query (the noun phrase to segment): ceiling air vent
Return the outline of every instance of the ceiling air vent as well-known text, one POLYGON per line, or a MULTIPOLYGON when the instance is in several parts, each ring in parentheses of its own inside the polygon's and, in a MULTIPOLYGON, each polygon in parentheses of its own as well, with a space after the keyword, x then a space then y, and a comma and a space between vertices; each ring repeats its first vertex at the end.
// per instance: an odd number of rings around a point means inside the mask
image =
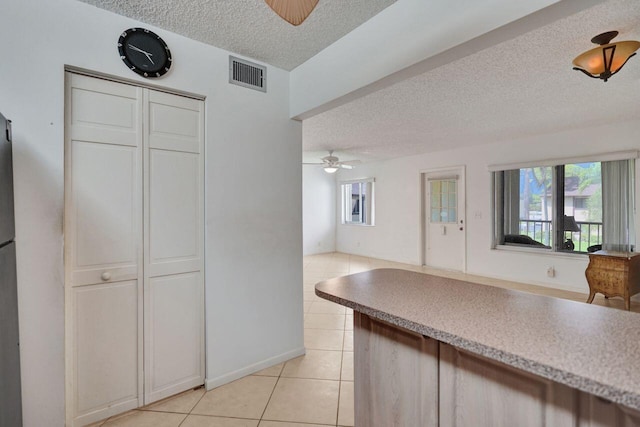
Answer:
POLYGON ((264 92, 266 92, 266 67, 244 60, 231 56, 229 58, 229 83, 245 87, 264 92))

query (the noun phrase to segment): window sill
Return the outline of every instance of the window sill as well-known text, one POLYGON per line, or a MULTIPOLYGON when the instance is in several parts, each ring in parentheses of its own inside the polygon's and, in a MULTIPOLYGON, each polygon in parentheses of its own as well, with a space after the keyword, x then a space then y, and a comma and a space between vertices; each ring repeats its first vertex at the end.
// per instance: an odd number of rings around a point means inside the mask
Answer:
POLYGON ((350 223, 341 223, 342 226, 347 226, 364 227, 374 227, 374 224, 368 224, 350 223))
POLYGON ((509 245, 496 245, 496 247, 491 249, 496 250, 510 252, 516 252, 533 254, 556 257, 574 259, 581 259, 588 255, 588 253, 563 251, 562 252, 554 251, 550 248, 538 247, 532 247, 509 245))

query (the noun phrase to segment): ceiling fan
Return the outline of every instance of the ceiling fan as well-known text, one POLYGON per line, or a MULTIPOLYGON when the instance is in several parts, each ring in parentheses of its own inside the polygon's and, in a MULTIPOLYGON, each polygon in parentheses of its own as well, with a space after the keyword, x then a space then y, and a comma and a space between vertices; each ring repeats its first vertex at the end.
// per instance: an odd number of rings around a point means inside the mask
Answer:
POLYGON ((330 174, 337 172, 338 169, 353 169, 353 165, 361 163, 361 160, 340 161, 338 157, 333 155, 333 150, 330 150, 328 156, 323 157, 321 163, 302 163, 308 165, 323 165, 324 171, 330 174))
POLYGON ((273 11, 286 21, 295 26, 300 25, 311 13, 317 4, 319 0, 265 0, 265 1, 273 11))

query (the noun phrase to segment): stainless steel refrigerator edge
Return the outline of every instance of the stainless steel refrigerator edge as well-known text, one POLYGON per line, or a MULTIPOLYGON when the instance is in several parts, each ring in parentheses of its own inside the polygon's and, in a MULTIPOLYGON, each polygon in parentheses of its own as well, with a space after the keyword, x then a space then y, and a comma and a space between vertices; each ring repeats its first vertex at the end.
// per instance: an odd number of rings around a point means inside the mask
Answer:
POLYGON ((0 113, 0 427, 22 427, 21 383, 18 314, 16 261, 13 183, 11 128, 11 122, 0 113))

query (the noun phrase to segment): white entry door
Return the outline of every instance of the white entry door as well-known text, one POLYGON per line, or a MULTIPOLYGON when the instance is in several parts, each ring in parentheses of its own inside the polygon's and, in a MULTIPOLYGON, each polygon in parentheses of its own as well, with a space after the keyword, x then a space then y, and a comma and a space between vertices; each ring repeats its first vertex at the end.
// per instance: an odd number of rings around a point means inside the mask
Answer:
POLYGON ((65 193, 65 267, 67 426, 82 426, 191 388, 204 383, 204 276, 203 259, 204 213, 203 191, 204 103, 199 100, 67 72, 66 81, 65 193))
POLYGON ((465 255, 466 249, 465 232, 466 228, 464 186, 464 168, 458 168, 454 170, 438 171, 423 174, 423 184, 424 192, 423 196, 424 216, 424 264, 431 267, 459 271, 465 271, 465 255))

